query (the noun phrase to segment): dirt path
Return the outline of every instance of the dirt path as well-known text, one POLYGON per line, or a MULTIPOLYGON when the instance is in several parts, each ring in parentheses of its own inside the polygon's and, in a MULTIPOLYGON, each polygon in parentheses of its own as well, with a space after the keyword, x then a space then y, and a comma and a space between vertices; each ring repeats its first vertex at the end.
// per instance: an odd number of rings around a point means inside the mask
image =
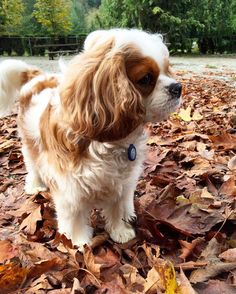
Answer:
MULTIPOLYGON (((180 71, 185 75, 198 74, 202 74, 215 77, 220 79, 224 79, 231 80, 236 86, 236 56, 222 57, 215 57, 209 56, 207 57, 171 57, 171 62, 173 66, 174 70, 180 71)), ((50 72, 57 72, 59 69, 58 63, 58 59, 54 60, 50 60, 46 57, 14 57, 12 58, 22 59, 31 64, 39 67, 50 72)), ((67 62, 73 57, 64 57, 65 62, 67 62)), ((0 57, 0 61, 8 58, 6 57, 0 57)))

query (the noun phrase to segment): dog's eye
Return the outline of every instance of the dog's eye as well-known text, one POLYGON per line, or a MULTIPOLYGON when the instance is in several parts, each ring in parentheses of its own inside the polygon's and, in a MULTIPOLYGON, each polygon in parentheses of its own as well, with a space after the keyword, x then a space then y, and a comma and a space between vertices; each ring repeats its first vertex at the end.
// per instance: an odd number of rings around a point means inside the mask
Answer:
POLYGON ((147 86, 151 84, 153 80, 153 75, 150 73, 147 74, 139 80, 138 81, 137 83, 141 86, 147 86))

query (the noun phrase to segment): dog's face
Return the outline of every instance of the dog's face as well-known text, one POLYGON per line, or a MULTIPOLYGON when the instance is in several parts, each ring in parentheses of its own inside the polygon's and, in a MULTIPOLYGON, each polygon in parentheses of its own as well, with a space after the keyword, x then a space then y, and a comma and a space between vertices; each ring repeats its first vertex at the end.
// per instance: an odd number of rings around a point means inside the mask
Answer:
POLYGON ((142 31, 136 30, 109 30, 107 31, 97 31, 89 35, 85 41, 84 52, 77 56, 70 65, 66 74, 63 88, 61 90, 61 97, 62 105, 67 115, 66 119, 74 131, 81 136, 92 140, 105 141, 113 141, 123 139, 133 131, 140 125, 146 122, 156 122, 164 119, 180 105, 181 88, 181 84, 177 83, 175 79, 171 77, 169 65, 169 55, 167 49, 159 35, 152 35, 142 31))

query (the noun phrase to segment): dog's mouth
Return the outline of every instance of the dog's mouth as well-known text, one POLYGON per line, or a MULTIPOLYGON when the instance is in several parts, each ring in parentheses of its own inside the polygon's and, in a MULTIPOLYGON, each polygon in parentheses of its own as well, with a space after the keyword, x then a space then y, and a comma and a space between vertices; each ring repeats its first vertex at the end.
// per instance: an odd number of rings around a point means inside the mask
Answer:
POLYGON ((171 96, 167 101, 165 105, 161 110, 162 111, 158 111, 158 121, 160 121, 168 119, 170 115, 178 110, 180 106, 182 101, 181 97, 177 98, 179 99, 173 99, 171 96))

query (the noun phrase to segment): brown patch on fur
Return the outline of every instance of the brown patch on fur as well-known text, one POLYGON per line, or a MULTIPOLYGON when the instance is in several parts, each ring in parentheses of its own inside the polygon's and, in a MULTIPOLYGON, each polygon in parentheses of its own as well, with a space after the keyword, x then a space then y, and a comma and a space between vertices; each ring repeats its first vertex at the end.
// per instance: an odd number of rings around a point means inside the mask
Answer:
POLYGON ((43 72, 38 69, 30 69, 25 72, 22 72, 21 77, 21 84, 23 85, 30 81, 31 80, 35 77, 41 74, 43 74, 41 73, 43 72))
POLYGON ((129 58, 126 63, 127 75, 134 85, 143 96, 146 97, 152 92, 155 86, 160 72, 159 68, 157 64, 152 58, 148 57, 144 57, 139 53, 131 57, 129 61, 129 58), (147 75, 151 76, 150 77, 150 83, 146 85, 142 85, 138 82, 147 75))
POLYGON ((33 95, 38 94, 42 91, 47 88, 54 88, 58 86, 58 82, 56 78, 54 77, 45 78, 45 80, 41 81, 40 81, 31 88, 30 91, 29 91, 20 97, 20 103, 21 111, 24 112, 29 106, 33 95))
POLYGON ((75 132, 81 137, 93 140, 97 140, 103 142, 116 141, 124 138, 132 132, 139 125, 143 123, 145 110, 142 95, 127 76, 126 65, 130 58, 132 58, 133 54, 137 55, 137 50, 131 46, 118 52, 111 52, 114 42, 112 38, 109 41, 102 45, 81 54, 75 58, 67 73, 66 78, 60 93, 64 119, 72 129, 75 132))
POLYGON ((29 91, 20 97, 20 109, 18 117, 18 123, 20 131, 21 131, 23 144, 25 144, 29 153, 29 155, 34 162, 37 162, 37 160, 39 156, 39 143, 37 142, 28 134, 27 129, 29 129, 25 126, 24 119, 24 113, 26 109, 30 106, 31 99, 34 94, 38 94, 42 91, 47 88, 55 88, 58 84, 58 80, 54 77, 49 77, 42 81, 40 81, 33 86, 29 91))
POLYGON ((60 122, 53 112, 53 107, 49 104, 46 108, 41 117, 40 122, 40 126, 41 142, 45 151, 49 154, 48 160, 53 162, 53 166, 56 166, 59 171, 67 170, 76 166, 81 157, 81 156, 85 155, 85 151, 88 147, 91 141, 86 139, 77 140, 77 135, 69 131, 70 128, 63 125, 60 122))

